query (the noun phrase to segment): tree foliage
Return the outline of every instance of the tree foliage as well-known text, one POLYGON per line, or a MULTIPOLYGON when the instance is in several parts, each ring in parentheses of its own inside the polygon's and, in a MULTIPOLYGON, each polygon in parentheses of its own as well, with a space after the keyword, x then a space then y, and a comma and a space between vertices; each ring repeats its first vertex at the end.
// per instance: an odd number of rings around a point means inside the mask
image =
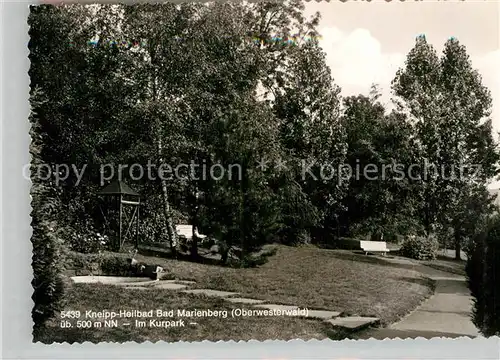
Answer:
MULTIPOLYGON (((71 166, 83 175, 71 171, 58 182, 33 179, 33 209, 36 324, 40 324, 56 310, 62 289, 59 276, 63 247, 76 241, 70 233, 91 240, 104 225, 100 208, 104 201, 96 196, 104 177, 127 180, 141 195, 141 240, 169 246, 174 253, 178 246, 175 224, 188 222, 219 243, 223 262, 227 261, 230 248, 238 247, 242 258, 265 243, 331 242, 337 237, 371 235, 373 239, 392 239, 399 235, 417 235, 427 239, 433 232, 453 242, 458 252, 466 243, 474 249, 476 237, 492 212, 484 183, 496 174, 499 155, 489 116, 492 98, 469 60, 466 50, 455 38, 446 42, 441 58, 423 36, 419 38, 392 83, 397 107, 391 111, 382 104, 376 87, 367 95, 341 97, 318 41, 319 14, 306 18, 303 14, 304 4, 299 0, 281 2, 244 3, 36 6, 30 14, 30 40, 33 166, 48 164, 52 176, 60 163, 71 166), (173 174, 157 173, 165 164, 174 169, 173 174), (102 165, 115 174, 101 174, 102 165), (133 163, 148 171, 141 174, 133 163)), ((195 237, 190 252, 195 259, 198 255, 198 244, 195 237)))
MULTIPOLYGON (((279 4, 199 4, 65 6, 60 7, 40 6, 31 15, 32 22, 50 30, 31 39, 32 86, 40 86, 47 101, 36 108, 47 142, 57 142, 56 146, 48 147, 42 157, 48 163, 74 164, 76 168, 87 168, 77 187, 74 173, 61 182, 66 217, 76 228, 100 228, 98 202, 95 195, 100 185, 100 165, 109 163, 116 172, 118 164, 145 164, 151 160, 155 169, 164 163, 172 165, 196 163, 209 167, 220 164, 226 169, 232 165, 241 166, 243 175, 241 179, 200 179, 200 167, 195 175, 185 172, 171 179, 139 179, 133 183, 147 204, 142 215, 156 230, 140 227, 151 238, 169 239, 171 248, 175 248, 175 224, 178 213, 221 241, 250 249, 277 236, 286 227, 310 228, 323 208, 321 200, 328 199, 330 213, 339 195, 331 196, 326 190, 315 190, 313 185, 297 182, 298 171, 292 176, 284 171, 269 168, 266 173, 256 174, 255 164, 262 159, 272 164, 290 159, 290 145, 284 144, 286 121, 295 121, 308 127, 309 143, 294 160, 312 156, 323 161, 331 157, 342 161, 342 143, 335 139, 338 132, 338 90, 333 84, 318 44, 298 37, 313 36, 317 18, 307 21, 303 18, 301 1, 279 4), (279 97, 271 101, 258 99, 258 89, 280 93, 294 93, 310 103, 297 120, 283 115, 276 109, 287 107, 279 97), (294 206, 282 205, 283 199, 291 197, 298 201, 294 206), (294 89, 301 86, 309 93, 304 96, 294 89), (282 69, 288 63, 293 76, 282 69), (322 67, 320 77, 311 69, 322 67), (158 206, 164 209, 162 216, 158 217, 158 206), (57 21, 61 24, 57 29, 50 26, 57 21), (217 214, 213 213, 213 207, 222 210, 217 214), (221 211, 227 206, 229 213, 221 211)), ((134 175, 126 170, 122 175, 126 181, 134 175)), ((296 133, 297 148, 300 139, 296 133)))
MULTIPOLYGON (((488 118, 491 110, 491 99, 488 89, 482 84, 480 76, 473 68, 465 47, 452 37, 445 44, 442 57, 439 59, 434 49, 423 36, 419 36, 415 45, 408 55, 405 68, 398 71, 393 83, 393 90, 399 101, 399 110, 409 115, 415 130, 416 145, 424 164, 421 173, 423 182, 420 189, 419 214, 425 229, 428 234, 439 228, 452 228, 461 211, 461 207, 473 187, 485 187, 486 181, 496 175, 499 152, 492 135, 491 122, 488 118)), ((459 229, 455 229, 455 247, 458 259, 464 238, 459 229)))
POLYGON ((347 133, 347 142, 348 146, 346 162, 350 173, 349 187, 346 195, 343 199, 345 211, 341 215, 341 221, 345 226, 342 233, 351 236, 371 234, 380 239, 384 235, 389 236, 397 234, 405 234, 415 229, 416 225, 412 219, 415 215, 414 196, 416 181, 412 181, 407 175, 409 165, 415 161, 414 142, 412 138, 412 129, 404 115, 394 112, 387 114, 383 105, 377 101, 377 96, 368 97, 362 95, 345 98, 342 123, 347 133))
POLYGON ((500 217, 497 215, 489 219, 487 227, 474 237, 473 246, 470 251, 469 259, 467 263, 466 270, 468 278, 469 288, 474 299, 473 320, 474 323, 484 336, 492 336, 500 334, 500 268, 499 264, 500 252, 500 217))
MULTIPOLYGON (((40 181, 39 177, 32 176, 32 185, 31 192, 32 200, 31 204, 32 208, 31 217, 33 254, 32 258, 33 278, 32 282, 33 290, 32 298, 35 303, 32 312, 32 316, 34 323, 34 336, 42 329, 46 320, 53 316, 62 304, 64 285, 61 273, 64 268, 64 252, 65 248, 62 239, 62 234, 65 228, 60 219, 60 192, 53 182, 40 181)), ((36 133, 40 126, 36 113, 32 113, 30 119, 32 126, 32 143, 30 147, 30 152, 32 156, 32 164, 31 171, 43 177, 47 176, 47 171, 42 172, 35 167, 42 163, 40 155, 44 147, 43 142, 43 137, 36 133)), ((31 102, 33 107, 37 106, 41 100, 42 96, 39 89, 35 88, 32 92, 31 102)))

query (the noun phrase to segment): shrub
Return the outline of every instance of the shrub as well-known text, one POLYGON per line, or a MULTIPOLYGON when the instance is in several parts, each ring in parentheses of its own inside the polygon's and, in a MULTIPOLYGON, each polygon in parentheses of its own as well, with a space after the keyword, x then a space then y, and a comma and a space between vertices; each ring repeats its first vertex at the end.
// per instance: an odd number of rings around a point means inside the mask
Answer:
POLYGON ((32 263, 33 275, 32 284, 33 290, 32 299, 34 303, 32 310, 32 318, 34 322, 33 334, 36 339, 44 327, 46 321, 62 308, 64 289, 64 282, 62 277, 64 254, 64 245, 61 239, 62 225, 54 220, 59 220, 60 204, 59 198, 60 192, 53 181, 40 179, 47 179, 48 169, 36 169, 36 166, 43 163, 41 155, 44 149, 43 138, 40 133, 40 124, 37 109, 48 101, 40 88, 32 88, 30 102, 32 107, 32 111, 29 118, 32 126, 30 132, 32 140, 30 147, 32 157, 31 170, 33 175, 36 171, 38 176, 31 176, 32 184, 31 192, 32 200, 31 224, 33 232, 31 239, 33 248, 32 253, 32 263))
POLYGON ((418 236, 414 236, 412 235, 405 238, 402 244, 400 252, 402 256, 403 256, 419 260, 431 260, 436 259, 439 247, 439 243, 435 236, 430 236, 424 237, 418 236))
POLYGON ((130 260, 124 257, 118 257, 112 256, 114 257, 103 257, 100 262, 100 268, 101 272, 105 275, 122 276, 126 276, 130 274, 130 260))
MULTIPOLYGON (((150 264, 139 262, 135 265, 131 265, 131 258, 125 254, 121 253, 105 252, 97 254, 85 254, 74 252, 70 252, 68 257, 67 268, 76 275, 93 275, 116 276, 146 276, 145 272, 137 271, 139 265, 143 265, 147 268, 155 268, 158 264, 150 264)), ((165 272, 161 274, 161 279, 166 280, 176 278, 169 271, 162 266, 165 272)))
POLYGON ((263 265, 268 262, 268 258, 275 255, 277 253, 278 249, 276 245, 264 245, 258 252, 252 253, 248 255, 242 259, 239 258, 239 256, 235 257, 231 257, 229 264, 231 267, 235 267, 252 268, 263 265))
POLYGON ((108 237, 97 232, 93 225, 88 221, 83 224, 79 224, 73 228, 70 232, 68 238, 68 246, 70 250, 78 252, 87 254, 92 253, 97 253, 105 249, 109 246, 109 241, 108 237))
POLYGON ((474 237, 473 242, 466 266, 466 270, 469 288, 474 299, 473 322, 484 336, 489 336, 500 335, 500 231, 500 217, 496 216, 491 222, 487 228, 481 233, 474 237))
POLYGON ((34 302, 34 306, 32 310, 32 316, 34 323, 34 332, 36 337, 38 332, 43 326, 46 320, 50 318, 61 308, 64 289, 64 285, 63 278, 61 274, 63 270, 63 242, 55 229, 56 224, 45 221, 38 222, 34 217, 32 224, 33 230, 32 240, 33 248, 32 264, 34 275, 32 282, 33 290, 32 298, 34 302))
POLYGON ((141 243, 150 245, 157 244, 162 244, 167 242, 167 234, 165 230, 166 228, 165 222, 161 216, 161 218, 149 217, 151 218, 141 217, 141 221, 139 225, 139 231, 141 238, 141 243))
POLYGON ((113 253, 86 254, 75 252, 70 252, 68 258, 67 265, 67 269, 75 271, 76 275, 85 274, 99 275, 120 276, 125 276, 129 275, 130 267, 130 259, 125 254, 113 253))

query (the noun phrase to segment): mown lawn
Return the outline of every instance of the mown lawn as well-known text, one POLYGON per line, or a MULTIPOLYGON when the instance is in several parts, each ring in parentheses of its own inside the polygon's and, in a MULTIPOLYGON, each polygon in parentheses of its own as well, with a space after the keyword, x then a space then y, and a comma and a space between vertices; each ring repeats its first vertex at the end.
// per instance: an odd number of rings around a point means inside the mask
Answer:
POLYGON ((439 270, 447 272, 458 275, 464 276, 466 275, 465 268, 466 261, 460 260, 451 259, 443 257, 438 257, 440 258, 430 261, 421 261, 422 264, 433 268, 439 270))
MULTIPOLYGON (((314 309, 323 309, 339 311, 349 315, 377 316, 384 325, 390 323, 410 312, 432 293, 432 283, 418 272, 411 269, 398 266, 373 257, 310 247, 293 247, 279 246, 277 254, 269 258, 268 263, 256 268, 237 269, 150 257, 138 256, 138 260, 160 265, 172 272, 179 279, 196 281, 196 288, 208 288, 238 292, 243 296, 314 309)), ((44 342, 63 341, 73 342, 90 341, 176 341, 275 339, 322 339, 328 337, 339 340, 347 335, 317 320, 288 317, 271 317, 233 318, 229 317, 225 319, 215 318, 198 318, 197 325, 180 328, 131 328, 67 329, 60 327, 60 317, 53 320, 47 330, 39 340, 44 342)), ((84 284, 78 285, 72 284, 66 296, 65 310, 110 310, 133 309, 148 310, 161 308, 166 309, 214 309, 251 308, 247 305, 236 305, 219 299, 192 296, 178 292, 158 289, 150 290, 126 289, 112 286, 84 284)))
POLYGON ((379 316, 383 324, 393 322, 413 309, 432 293, 432 283, 416 271, 389 263, 374 257, 311 247, 295 247, 279 246, 277 254, 269 258, 268 263, 256 268, 236 269, 155 258, 137 257, 141 260, 162 265, 174 273, 177 278, 197 281, 196 287, 239 292, 241 295, 279 303, 297 305, 303 307, 340 311, 351 314, 379 316))
MULTIPOLYGON (((168 310, 173 309, 175 314, 178 309, 193 310, 197 309, 228 310, 228 318, 204 317, 185 319, 185 327, 154 328, 149 327, 149 318, 145 319, 148 324, 145 328, 128 327, 122 326, 123 321, 133 324, 135 319, 117 319, 120 327, 87 329, 77 328, 77 319, 70 319, 73 328, 61 328, 60 323, 62 319, 58 316, 49 323, 47 328, 40 337, 34 340, 46 343, 59 342, 80 343, 86 341, 95 342, 123 342, 130 341, 141 342, 148 341, 155 342, 160 340, 170 342, 183 341, 254 340, 278 339, 282 340, 301 339, 307 340, 312 338, 323 339, 328 335, 333 338, 339 338, 339 334, 325 324, 317 320, 292 317, 246 317, 232 318, 229 313, 234 307, 249 309, 247 305, 237 305, 218 299, 203 297, 197 297, 179 292, 157 289, 148 290, 130 289, 124 289, 118 286, 94 284, 72 284, 67 294, 65 310, 78 310, 82 313, 80 320, 84 319, 84 313, 88 310, 98 311, 105 310, 115 311, 124 310, 138 310, 146 311, 159 309, 168 310), (195 321, 197 325, 189 325, 189 321, 195 321)), ((169 320, 169 318, 160 318, 156 316, 150 319, 169 320)), ((171 319, 177 320, 181 318, 175 316, 171 319)))

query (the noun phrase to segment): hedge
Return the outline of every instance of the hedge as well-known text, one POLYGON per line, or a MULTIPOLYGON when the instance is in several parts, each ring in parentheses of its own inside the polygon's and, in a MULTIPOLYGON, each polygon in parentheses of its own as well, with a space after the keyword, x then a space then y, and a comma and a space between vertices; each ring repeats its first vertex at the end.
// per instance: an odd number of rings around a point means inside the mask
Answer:
POLYGON ((468 285, 474 300, 473 317, 473 322, 484 336, 489 336, 500 335, 500 217, 496 216, 491 221, 487 228, 473 239, 472 250, 469 255, 466 266, 466 271, 468 279, 468 285))
MULTIPOLYGON (((149 271, 155 267, 155 264, 149 264, 141 263, 131 267, 130 255, 121 253, 108 252, 104 252, 97 254, 87 254, 75 252, 69 252, 66 268, 66 274, 72 276, 96 275, 111 276, 141 276, 139 277, 152 276, 149 271), (143 265, 147 268, 143 271, 138 269, 138 265, 143 265)), ((160 276, 162 280, 174 279, 176 276, 163 267, 163 272, 160 276)))
POLYGON ((34 217, 32 224, 33 230, 33 234, 31 239, 33 246, 32 266, 34 274, 32 282, 33 289, 32 300, 35 302, 32 310, 32 316, 34 323, 34 332, 35 338, 44 326, 46 321, 52 317, 63 305, 64 288, 65 288, 62 272, 64 268, 63 260, 64 252, 63 242, 57 233, 54 227, 56 225, 45 221, 38 222, 34 217))
POLYGON ((120 276, 126 276, 130 275, 130 256, 126 254, 107 252, 96 254, 87 254, 75 252, 69 252, 66 268, 68 271, 75 275, 97 275, 120 276))

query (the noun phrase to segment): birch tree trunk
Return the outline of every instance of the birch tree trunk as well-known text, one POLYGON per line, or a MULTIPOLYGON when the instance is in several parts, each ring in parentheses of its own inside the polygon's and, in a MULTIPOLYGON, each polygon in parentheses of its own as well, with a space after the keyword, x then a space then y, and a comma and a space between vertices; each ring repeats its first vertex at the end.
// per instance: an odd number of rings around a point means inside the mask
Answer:
POLYGON ((455 254, 455 259, 457 260, 461 260, 461 244, 462 240, 461 238, 461 234, 457 232, 455 232, 454 240, 455 254))
MULTIPOLYGON (((167 185, 167 182, 164 176, 160 176, 163 199, 163 210, 166 223, 167 231, 168 238, 170 247, 172 253, 176 258, 177 254, 177 247, 178 243, 177 239, 177 235, 171 214, 167 185)), ((164 160, 163 157, 163 150, 161 134, 158 134, 157 143, 158 152, 159 156, 159 166, 162 166, 164 160)))
POLYGON ((190 252, 191 257, 195 259, 199 256, 198 250, 198 240, 199 240, 197 236, 198 224, 198 213, 199 209, 198 202, 198 189, 195 185, 195 191, 194 189, 195 197, 195 208, 191 217, 192 229, 192 242, 190 252))

